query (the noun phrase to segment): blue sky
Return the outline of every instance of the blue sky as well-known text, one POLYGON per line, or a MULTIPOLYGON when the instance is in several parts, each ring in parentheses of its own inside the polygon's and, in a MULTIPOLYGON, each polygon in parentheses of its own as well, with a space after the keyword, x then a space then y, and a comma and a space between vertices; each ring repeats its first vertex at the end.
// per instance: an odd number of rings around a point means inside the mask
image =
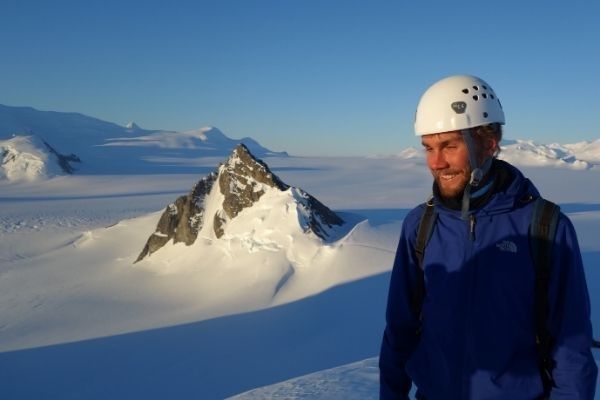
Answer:
POLYGON ((413 135, 414 110, 421 94, 430 84, 447 75, 466 73, 480 76, 492 85, 502 101, 507 116, 506 137, 565 143, 600 138, 600 128, 596 122, 600 109, 600 7, 598 2, 530 1, 442 1, 264 0, 174 1, 51 1, 3 0, 0 12, 0 104, 35 107, 44 110, 77 112, 124 125, 131 120, 148 129, 189 130, 212 124, 232 138, 251 136, 270 148, 300 155, 359 155, 390 154, 420 143, 413 135))

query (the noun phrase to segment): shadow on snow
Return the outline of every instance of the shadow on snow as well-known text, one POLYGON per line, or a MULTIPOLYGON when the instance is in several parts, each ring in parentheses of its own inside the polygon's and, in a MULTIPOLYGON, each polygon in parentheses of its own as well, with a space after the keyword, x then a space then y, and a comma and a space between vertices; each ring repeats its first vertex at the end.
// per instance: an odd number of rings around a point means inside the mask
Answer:
POLYGON ((335 287, 317 295, 292 303, 259 311, 213 319, 200 322, 72 343, 0 353, 0 398, 21 399, 48 398, 124 399, 133 398, 155 399, 172 398, 188 398, 217 399, 312 372, 364 359, 378 354, 384 319, 389 273, 384 273, 335 287))

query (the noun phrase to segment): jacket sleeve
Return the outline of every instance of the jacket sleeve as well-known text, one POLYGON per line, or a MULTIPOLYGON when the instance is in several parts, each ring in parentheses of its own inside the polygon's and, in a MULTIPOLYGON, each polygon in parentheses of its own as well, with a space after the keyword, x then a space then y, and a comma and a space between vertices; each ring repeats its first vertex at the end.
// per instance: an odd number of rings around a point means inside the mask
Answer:
POLYGON ((592 336, 592 329, 590 317, 590 303, 580 250, 574 228, 571 222, 565 215, 561 213, 558 225, 553 252, 553 262, 549 286, 549 311, 548 328, 555 341, 555 345, 552 353, 555 364, 552 374, 555 384, 550 396, 552 400, 566 399, 573 400, 579 399, 592 400, 594 396, 597 376, 597 367, 591 352, 592 336))
POLYGON ((418 322, 411 307, 411 297, 416 284, 417 265, 414 253, 414 236, 416 236, 416 228, 414 218, 410 214, 404 221, 401 235, 393 267, 390 283, 386 313, 386 326, 383 337, 379 359, 380 377, 380 399, 403 399, 408 400, 408 396, 411 386, 411 381, 405 371, 405 365, 418 340, 417 334, 418 322))

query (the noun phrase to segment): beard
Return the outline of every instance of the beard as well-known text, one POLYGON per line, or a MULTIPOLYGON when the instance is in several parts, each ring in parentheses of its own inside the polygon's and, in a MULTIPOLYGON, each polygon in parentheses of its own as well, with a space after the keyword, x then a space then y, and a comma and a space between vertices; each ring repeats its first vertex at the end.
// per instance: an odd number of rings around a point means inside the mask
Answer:
POLYGON ((470 170, 464 170, 448 168, 443 170, 431 171, 441 196, 447 199, 458 199, 462 197, 464 190, 470 179, 470 170))

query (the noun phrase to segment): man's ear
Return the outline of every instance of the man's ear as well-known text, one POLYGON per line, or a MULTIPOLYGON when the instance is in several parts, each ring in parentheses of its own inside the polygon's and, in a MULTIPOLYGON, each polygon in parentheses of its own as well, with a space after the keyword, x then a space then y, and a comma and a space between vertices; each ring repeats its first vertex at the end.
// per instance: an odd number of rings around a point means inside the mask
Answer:
POLYGON ((493 157, 496 153, 498 149, 499 145, 498 141, 496 138, 492 137, 487 137, 484 141, 484 152, 485 156, 489 157, 493 157))

